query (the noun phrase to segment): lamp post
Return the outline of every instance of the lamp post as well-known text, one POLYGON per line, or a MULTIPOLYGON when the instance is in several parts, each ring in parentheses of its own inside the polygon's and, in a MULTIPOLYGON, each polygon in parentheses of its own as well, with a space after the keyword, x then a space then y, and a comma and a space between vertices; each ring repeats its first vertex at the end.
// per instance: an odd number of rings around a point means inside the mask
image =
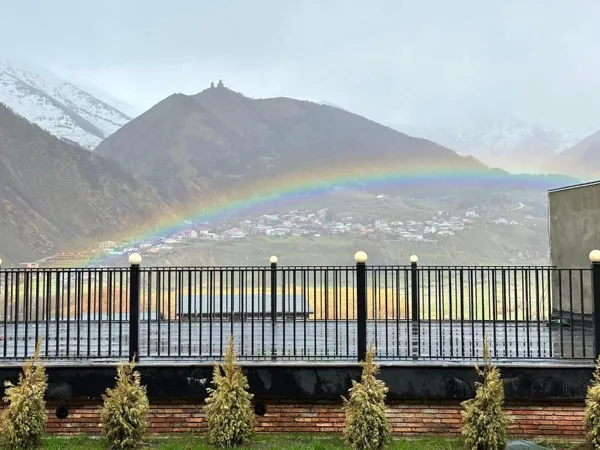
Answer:
POLYGON ((420 353, 420 308, 419 293, 418 256, 413 254, 409 259, 410 263, 411 283, 411 320, 412 354, 413 359, 416 359, 420 353))
POLYGON ((357 301, 357 352, 358 362, 366 360, 367 346, 367 290, 366 267, 366 262, 369 256, 363 251, 358 251, 354 257, 356 264, 357 301))
POLYGON ((130 361, 139 361, 139 311, 140 307, 139 303, 140 297, 140 266, 143 258, 138 253, 134 253, 129 256, 130 269, 129 284, 129 357, 130 361))
POLYGON ((589 258, 592 268, 593 313, 595 336, 595 355, 597 359, 600 355, 600 250, 592 250, 589 254, 589 258))
POLYGON ((272 340, 272 352, 271 350, 272 359, 275 359, 276 355, 276 330, 277 308, 276 298, 277 292, 277 268, 278 256, 272 255, 269 260, 270 262, 270 269, 271 291, 271 318, 272 340))

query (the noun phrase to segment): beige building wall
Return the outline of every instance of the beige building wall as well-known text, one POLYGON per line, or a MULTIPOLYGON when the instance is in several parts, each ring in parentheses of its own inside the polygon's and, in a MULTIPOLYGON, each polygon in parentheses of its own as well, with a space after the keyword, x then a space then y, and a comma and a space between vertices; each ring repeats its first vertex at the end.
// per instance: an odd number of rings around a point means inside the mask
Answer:
MULTIPOLYGON (((600 249, 600 182, 577 185, 549 191, 549 220, 550 254, 552 264, 559 269, 580 268, 590 269, 589 254, 591 250, 600 249)), ((586 271, 583 275, 583 284, 579 272, 573 271, 570 278, 568 271, 561 271, 559 277, 559 272, 554 272, 552 283, 553 290, 552 295, 553 309, 558 312, 560 308, 565 312, 571 311, 577 314, 592 314, 593 310, 592 305, 591 271, 586 271)))

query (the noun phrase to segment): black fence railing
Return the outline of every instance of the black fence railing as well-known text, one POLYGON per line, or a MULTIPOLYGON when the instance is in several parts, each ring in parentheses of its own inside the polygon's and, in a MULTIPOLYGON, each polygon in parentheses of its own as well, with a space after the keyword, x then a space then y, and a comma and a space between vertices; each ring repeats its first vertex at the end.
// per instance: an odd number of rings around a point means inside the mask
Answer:
POLYGON ((369 266, 359 258, 355 267, 281 267, 275 263, 262 267, 191 267, 145 268, 135 264, 128 268, 24 269, 0 269, 0 360, 20 360, 31 355, 39 338, 44 359, 126 359, 135 356, 141 360, 160 359, 211 360, 221 358, 229 335, 233 335, 236 351, 242 360, 362 360, 369 346, 375 346, 381 360, 445 360, 472 361, 482 358, 484 338, 488 340, 492 357, 498 360, 593 360, 599 352, 600 281, 600 263, 584 269, 562 269, 551 267, 465 267, 419 266, 416 261, 407 266, 369 266))

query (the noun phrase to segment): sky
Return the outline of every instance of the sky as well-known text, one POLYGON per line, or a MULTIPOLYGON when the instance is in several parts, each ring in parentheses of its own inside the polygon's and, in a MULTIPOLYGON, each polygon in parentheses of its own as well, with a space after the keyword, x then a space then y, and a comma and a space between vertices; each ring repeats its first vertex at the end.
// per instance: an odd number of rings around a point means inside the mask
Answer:
POLYGON ((0 31, 0 53, 17 56, 48 67, 63 76, 91 83, 144 111, 173 92, 196 93, 222 78, 227 87, 251 97, 284 96, 331 103, 387 124, 406 124, 422 126, 462 126, 484 116, 514 116, 533 123, 563 128, 598 127, 600 120, 600 0, 504 0, 500 2, 475 0, 220 0, 52 0, 3 1, 0 31))

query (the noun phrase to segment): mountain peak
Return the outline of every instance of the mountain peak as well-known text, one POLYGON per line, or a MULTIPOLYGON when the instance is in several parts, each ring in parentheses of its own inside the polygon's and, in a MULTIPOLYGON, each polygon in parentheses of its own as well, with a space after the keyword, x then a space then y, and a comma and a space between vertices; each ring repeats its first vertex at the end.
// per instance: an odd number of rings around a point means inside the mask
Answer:
POLYGON ((48 69, 20 59, 11 59, 0 61, 0 100, 29 121, 38 125, 43 129, 59 138, 75 142, 86 148, 91 149, 107 136, 111 134, 130 120, 129 116, 114 106, 105 102, 90 92, 60 77, 48 69))
POLYGON ((228 98, 225 96, 239 97, 246 98, 244 95, 229 88, 225 86, 221 79, 216 85, 212 81, 210 87, 207 88, 194 95, 194 97, 198 98, 202 96, 212 96, 216 97, 219 96, 222 98, 228 98))
POLYGON ((600 130, 588 136, 570 148, 564 150, 555 157, 550 163, 550 168, 554 170, 560 170, 570 174, 576 175, 586 180, 598 179, 600 176, 600 130))
POLYGON ((470 154, 480 159, 487 164, 505 169, 514 172, 545 172, 548 161, 561 151, 572 146, 585 136, 582 130, 561 130, 525 121, 514 115, 484 115, 479 119, 474 121, 469 125, 457 129, 426 127, 397 126, 396 128, 409 134, 427 138, 453 149, 462 154, 470 154))
POLYGON ((365 118, 340 109, 288 98, 252 99, 225 87, 217 85, 185 99, 160 103, 125 126, 100 144, 96 150, 101 155, 115 159, 157 188, 165 198, 182 203, 193 201, 209 192, 216 192, 236 186, 240 188, 287 174, 318 170, 339 170, 339 166, 366 167, 374 162, 405 170, 408 165, 440 165, 462 169, 486 169, 482 164, 472 159, 465 159, 448 149, 428 141, 408 136, 365 118))

